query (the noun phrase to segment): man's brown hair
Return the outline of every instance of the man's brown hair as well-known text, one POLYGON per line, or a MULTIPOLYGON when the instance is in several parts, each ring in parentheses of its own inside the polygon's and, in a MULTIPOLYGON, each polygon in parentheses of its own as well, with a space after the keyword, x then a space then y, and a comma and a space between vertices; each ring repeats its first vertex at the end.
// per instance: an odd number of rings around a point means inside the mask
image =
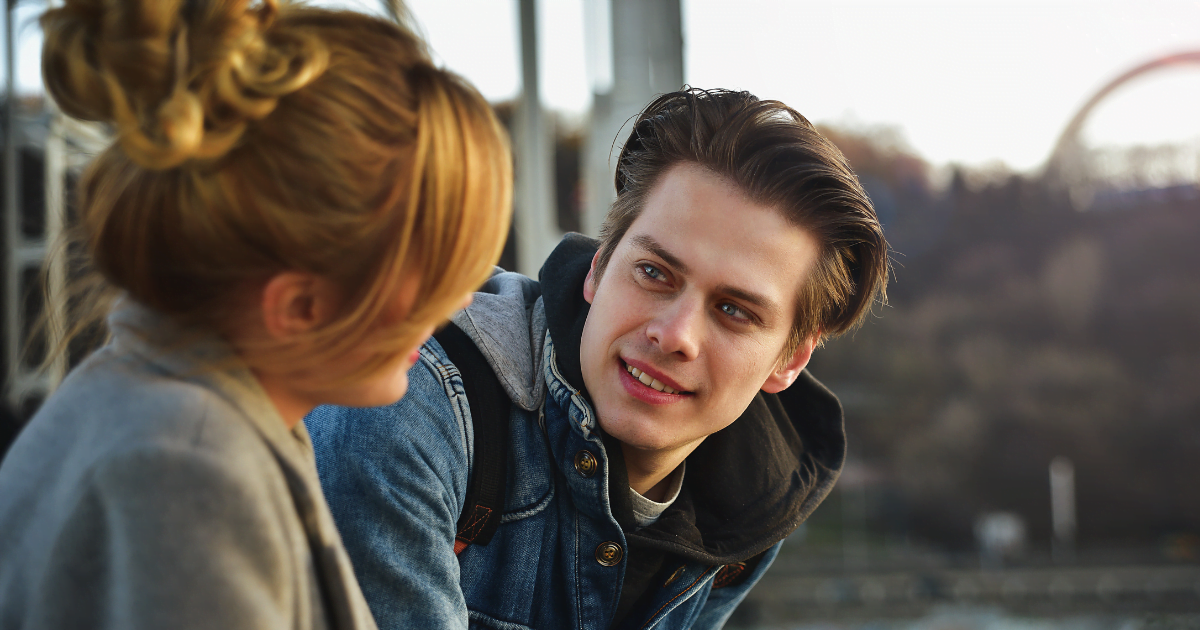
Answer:
POLYGON ((888 246, 870 200, 841 152, 799 113, 778 101, 761 100, 746 92, 689 88, 659 97, 641 112, 619 157, 615 181, 618 196, 601 229, 601 245, 596 264, 597 282, 619 242, 639 215, 652 188, 669 168, 679 163, 695 163, 732 182, 754 202, 778 209, 788 221, 811 234, 822 248, 810 277, 799 295, 796 316, 783 357, 789 358, 802 341, 816 334, 819 341, 859 327, 876 300, 885 301, 889 269, 888 246))

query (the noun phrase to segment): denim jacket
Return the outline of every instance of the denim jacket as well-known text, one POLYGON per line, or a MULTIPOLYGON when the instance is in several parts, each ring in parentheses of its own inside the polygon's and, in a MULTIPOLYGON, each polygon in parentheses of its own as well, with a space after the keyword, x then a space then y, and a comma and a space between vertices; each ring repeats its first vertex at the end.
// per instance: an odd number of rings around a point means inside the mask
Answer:
POLYGON ((411 373, 408 395, 392 406, 369 409, 320 407, 306 419, 316 450, 322 484, 367 599, 381 628, 496 628, 500 629, 719 628, 771 564, 781 542, 829 492, 845 458, 841 411, 836 399, 807 373, 784 396, 761 395, 731 427, 710 437, 689 457, 681 495, 654 525, 639 529, 630 524, 627 478, 619 448, 608 448, 578 373, 578 334, 588 306, 578 294, 595 241, 569 236, 548 261, 540 283, 512 273, 497 273, 455 321, 479 347, 512 400, 505 505, 499 527, 490 542, 454 554, 456 526, 471 475, 501 472, 472 470, 473 432, 461 376, 436 340, 427 341, 411 373), (637 597, 621 620, 613 620, 633 566, 640 572, 637 597), (598 466, 580 466, 588 453, 598 466))

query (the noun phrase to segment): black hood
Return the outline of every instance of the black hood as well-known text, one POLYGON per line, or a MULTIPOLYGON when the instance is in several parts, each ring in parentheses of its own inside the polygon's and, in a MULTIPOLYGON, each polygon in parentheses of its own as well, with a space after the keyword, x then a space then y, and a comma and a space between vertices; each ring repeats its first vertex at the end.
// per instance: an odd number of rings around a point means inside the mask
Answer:
MULTIPOLYGON (((756 557, 793 532, 830 492, 844 464, 846 448, 842 409, 836 397, 806 370, 790 388, 778 394, 759 393, 740 418, 724 429, 711 435, 688 457, 683 487, 678 498, 653 526, 634 529, 626 472, 618 443, 606 437, 606 450, 610 458, 610 483, 613 514, 625 530, 631 547, 664 552, 707 564, 732 564, 756 557)), ((548 258, 539 275, 549 332, 554 342, 561 374, 574 386, 586 394, 581 373, 579 350, 583 326, 591 306, 582 298, 583 283, 599 243, 579 234, 568 234, 548 258)))

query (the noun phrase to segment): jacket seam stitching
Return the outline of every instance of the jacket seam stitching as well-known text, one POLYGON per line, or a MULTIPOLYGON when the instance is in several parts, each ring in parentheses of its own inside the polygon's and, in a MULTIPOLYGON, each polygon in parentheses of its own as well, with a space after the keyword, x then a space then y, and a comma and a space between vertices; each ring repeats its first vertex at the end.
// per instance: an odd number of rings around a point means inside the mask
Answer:
POLYGON ((582 578, 581 572, 582 568, 582 563, 580 559, 580 539, 579 514, 577 510, 574 516, 575 540, 576 553, 574 555, 574 561, 576 564, 576 578, 575 582, 576 600, 579 603, 575 606, 577 615, 576 628, 583 628, 582 615, 583 617, 583 601, 582 594, 580 590, 582 578))
POLYGON ((499 523, 503 524, 521 520, 535 515, 545 510, 553 499, 555 495, 554 485, 551 484, 548 492, 535 503, 525 508, 508 512, 502 512, 499 523))
POLYGON ((657 610, 650 617, 642 627, 642 629, 648 628, 650 624, 655 618, 660 613, 667 607, 690 590, 705 577, 707 571, 703 573, 684 589, 666 602, 657 610))
MULTIPOLYGON (((438 380, 446 396, 457 423, 461 441, 466 457, 468 483, 474 472, 474 460, 473 456, 475 441, 469 406, 466 402, 465 391, 460 371, 448 358, 439 343, 437 352, 426 344, 419 349, 421 355, 437 373, 438 380)), ((456 511, 460 514, 470 506, 465 505, 465 485, 463 494, 457 498, 462 502, 456 511)), ((431 338, 428 342, 437 343, 436 339, 431 338)))

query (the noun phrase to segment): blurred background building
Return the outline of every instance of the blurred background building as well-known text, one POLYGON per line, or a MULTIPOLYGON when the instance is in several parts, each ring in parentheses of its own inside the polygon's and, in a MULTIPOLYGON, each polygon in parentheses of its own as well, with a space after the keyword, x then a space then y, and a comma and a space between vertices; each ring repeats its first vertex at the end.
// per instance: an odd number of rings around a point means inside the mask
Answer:
MULTIPOLYGON (((851 458, 834 494, 789 541, 776 565, 733 618, 737 627, 1198 627, 1200 621, 1200 160, 1200 6, 1194 2, 920 2, 741 0, 410 0, 409 11, 440 61, 480 87, 509 126, 516 156, 516 216, 502 265, 533 275, 565 230, 595 234, 613 194, 613 164, 631 117, 657 94, 690 85, 742 89, 786 102, 811 118, 845 153, 871 195, 894 249, 896 268, 887 303, 862 331, 820 349, 809 368, 844 401, 851 458)), ((104 131, 62 119, 42 94, 38 72, 40 0, 9 1, 6 21, 3 180, 3 339, 6 419, 0 421, 0 450, 53 386, 65 365, 38 375, 39 343, 21 358, 45 286, 53 292, 66 272, 61 263, 40 282, 37 275, 69 213, 74 176, 104 142, 104 131)), ((387 15, 388 3, 372 0, 318 1, 387 15)))

